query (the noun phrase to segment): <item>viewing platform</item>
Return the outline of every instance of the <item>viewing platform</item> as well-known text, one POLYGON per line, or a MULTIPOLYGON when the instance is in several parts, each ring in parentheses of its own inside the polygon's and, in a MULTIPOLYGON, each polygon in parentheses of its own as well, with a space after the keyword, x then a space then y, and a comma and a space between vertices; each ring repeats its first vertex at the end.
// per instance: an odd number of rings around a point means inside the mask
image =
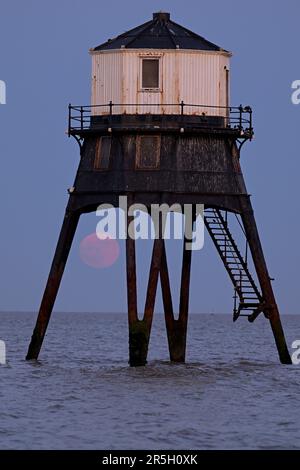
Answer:
POLYGON ((154 132, 191 132, 221 134, 231 134, 236 138, 241 138, 245 140, 251 140, 254 134, 252 122, 252 110, 251 106, 225 107, 183 103, 167 104, 117 104, 112 102, 106 104, 83 106, 75 106, 69 105, 68 130, 68 135, 83 137, 87 134, 98 132, 126 131, 131 132, 137 131, 154 132))

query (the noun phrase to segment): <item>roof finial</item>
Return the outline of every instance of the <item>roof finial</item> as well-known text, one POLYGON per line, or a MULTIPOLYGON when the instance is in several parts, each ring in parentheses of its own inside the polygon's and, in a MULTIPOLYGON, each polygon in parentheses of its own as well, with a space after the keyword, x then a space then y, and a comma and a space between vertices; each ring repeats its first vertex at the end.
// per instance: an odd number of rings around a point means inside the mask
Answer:
POLYGON ((166 22, 170 20, 170 13, 161 11, 153 13, 153 20, 157 20, 161 21, 166 22))

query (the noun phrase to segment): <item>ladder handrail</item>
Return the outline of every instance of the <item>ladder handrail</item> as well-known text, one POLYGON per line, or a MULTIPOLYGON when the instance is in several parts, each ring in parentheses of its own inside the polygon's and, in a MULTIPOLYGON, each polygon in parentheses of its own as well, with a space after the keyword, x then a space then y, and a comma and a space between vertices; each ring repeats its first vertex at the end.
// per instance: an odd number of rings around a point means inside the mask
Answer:
POLYGON ((247 316, 249 321, 253 321, 262 312, 263 298, 249 270, 248 265, 241 254, 239 249, 229 229, 227 219, 225 220, 220 209, 211 208, 205 211, 204 223, 207 229, 226 269, 233 284, 235 290, 234 303, 234 322, 240 316, 242 311, 247 311, 248 314, 242 316, 247 316), (236 295, 239 296, 240 302, 238 310, 236 306, 236 295), (251 308, 251 314, 248 313, 251 308))

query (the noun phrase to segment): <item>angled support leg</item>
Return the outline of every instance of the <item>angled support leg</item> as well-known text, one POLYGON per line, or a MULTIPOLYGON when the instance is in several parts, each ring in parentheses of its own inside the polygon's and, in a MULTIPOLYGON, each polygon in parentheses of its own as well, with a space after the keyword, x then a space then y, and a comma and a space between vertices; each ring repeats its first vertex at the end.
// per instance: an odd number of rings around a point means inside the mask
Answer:
POLYGON ((264 311, 265 316, 269 319, 273 333, 281 363, 286 364, 292 364, 287 346, 281 322, 278 307, 275 298, 271 282, 263 252, 250 199, 243 199, 241 201, 241 207, 242 211, 241 215, 250 249, 257 274, 258 279, 260 283, 263 298, 266 304, 264 311))
POLYGON ((128 309, 129 335, 129 364, 134 367, 146 365, 147 361, 148 349, 155 303, 158 280, 160 269, 163 239, 156 239, 154 243, 147 290, 143 320, 138 320, 137 305, 136 274, 135 240, 128 237, 126 241, 127 277, 128 309))
MULTIPOLYGON (((127 292, 128 314, 129 336, 129 362, 130 366, 136 366, 140 361, 141 351, 141 343, 145 344, 142 335, 142 331, 140 331, 137 309, 137 297, 136 274, 136 263, 135 240, 127 235, 126 244, 126 260, 127 282, 127 292)), ((128 219, 128 228, 133 219, 133 218, 128 219)))
POLYGON ((177 342, 172 340, 175 336, 175 328, 174 324, 175 322, 172 298, 170 283, 166 253, 165 244, 163 240, 163 246, 161 263, 160 278, 161 282, 162 294, 164 309, 165 319, 168 341, 169 348, 170 360, 176 362, 175 358, 175 354, 173 354, 174 348, 173 344, 177 342))
POLYGON ((39 312, 36 324, 26 358, 28 360, 37 359, 43 342, 52 311, 60 285, 64 270, 70 250, 79 219, 80 215, 78 212, 71 212, 67 210, 64 219, 54 257, 50 272, 44 293, 39 312))
POLYGON ((149 331, 149 334, 151 329, 155 304, 157 289, 158 281, 160 270, 162 254, 163 246, 163 241, 161 238, 154 241, 152 257, 148 283, 146 298, 144 314, 143 320, 149 331))
POLYGON ((187 250, 185 246, 186 239, 184 241, 181 280, 179 315, 178 320, 174 319, 174 314, 172 300, 168 269, 166 253, 164 241, 163 242, 163 248, 160 274, 165 317, 168 340, 170 359, 173 362, 185 362, 186 348, 186 342, 188 318, 189 297, 190 283, 191 259, 192 250, 187 250))
POLYGON ((144 315, 142 320, 138 320, 137 309, 136 279, 135 246, 134 248, 135 241, 129 238, 127 240, 127 279, 128 301, 129 340, 129 364, 134 367, 146 365, 147 361, 148 349, 153 317, 161 259, 162 243, 161 239, 154 241, 153 251, 148 283, 144 315))

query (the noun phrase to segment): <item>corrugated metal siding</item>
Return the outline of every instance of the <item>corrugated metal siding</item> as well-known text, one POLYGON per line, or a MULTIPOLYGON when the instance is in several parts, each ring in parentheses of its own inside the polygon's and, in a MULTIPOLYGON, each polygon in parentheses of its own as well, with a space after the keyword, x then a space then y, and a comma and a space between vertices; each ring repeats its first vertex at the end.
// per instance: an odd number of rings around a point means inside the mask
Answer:
MULTIPOLYGON (((112 53, 108 54, 104 53, 102 54, 92 55, 92 95, 91 104, 94 105, 107 104, 111 101, 117 104, 121 103, 122 89, 122 83, 123 79, 122 74, 122 55, 118 53, 112 53)), ((92 110, 92 115, 105 114, 109 113, 109 107, 102 108, 96 108, 92 110)), ((122 112, 122 110, 115 108, 114 113, 122 112)))
POLYGON ((180 54, 175 51, 170 52, 172 53, 166 53, 162 60, 162 84, 163 96, 162 103, 166 104, 162 108, 162 112, 168 114, 180 114, 181 110, 179 104, 182 99, 181 96, 180 71, 180 54), (165 106, 173 103, 179 105, 173 106, 165 106))
MULTIPOLYGON (((213 54, 195 54, 186 52, 184 55, 182 52, 179 56, 179 64, 178 68, 179 78, 179 85, 181 98, 185 103, 214 106, 219 106, 219 89, 218 85, 219 73, 219 55, 213 54)), ((208 110, 204 108, 185 107, 185 113, 190 114, 208 113, 208 110)), ((219 113, 214 109, 209 111, 209 115, 215 115, 219 113)))
POLYGON ((225 106, 228 104, 230 105, 230 59, 224 56, 220 56, 220 100, 221 106, 225 106), (227 87, 226 71, 227 69, 229 74, 228 77, 229 81, 227 87))
MULTIPOLYGON (((124 53, 123 68, 123 76, 122 99, 122 103, 136 105, 138 102, 137 95, 139 74, 139 70, 137 66, 139 64, 138 59, 136 53, 127 52, 124 53)), ((138 108, 135 106, 130 106, 124 109, 124 113, 132 114, 138 112, 138 108)))
MULTIPOLYGON (((123 105, 120 109, 114 108, 114 112, 132 114, 136 113, 169 114, 180 114, 179 104, 181 100, 188 104, 194 104, 212 106, 225 106, 227 101, 226 96, 226 75, 225 66, 229 68, 229 58, 219 53, 207 53, 178 50, 168 51, 160 51, 160 70, 161 86, 160 91, 141 91, 141 59, 149 54, 156 58, 156 54, 146 50, 121 50, 116 52, 93 54, 93 77, 92 104, 100 104, 107 103, 111 100, 115 103, 119 103, 123 105), (139 106, 124 106, 124 104, 139 105, 139 106), (178 105, 166 106, 177 102, 178 105), (144 104, 149 106, 140 106, 144 104)), ((225 111, 217 108, 213 109, 199 108, 186 106, 184 110, 185 114, 195 114, 204 113, 210 115, 225 115, 225 111)), ((102 114, 101 110, 97 109, 96 114, 102 114)))

